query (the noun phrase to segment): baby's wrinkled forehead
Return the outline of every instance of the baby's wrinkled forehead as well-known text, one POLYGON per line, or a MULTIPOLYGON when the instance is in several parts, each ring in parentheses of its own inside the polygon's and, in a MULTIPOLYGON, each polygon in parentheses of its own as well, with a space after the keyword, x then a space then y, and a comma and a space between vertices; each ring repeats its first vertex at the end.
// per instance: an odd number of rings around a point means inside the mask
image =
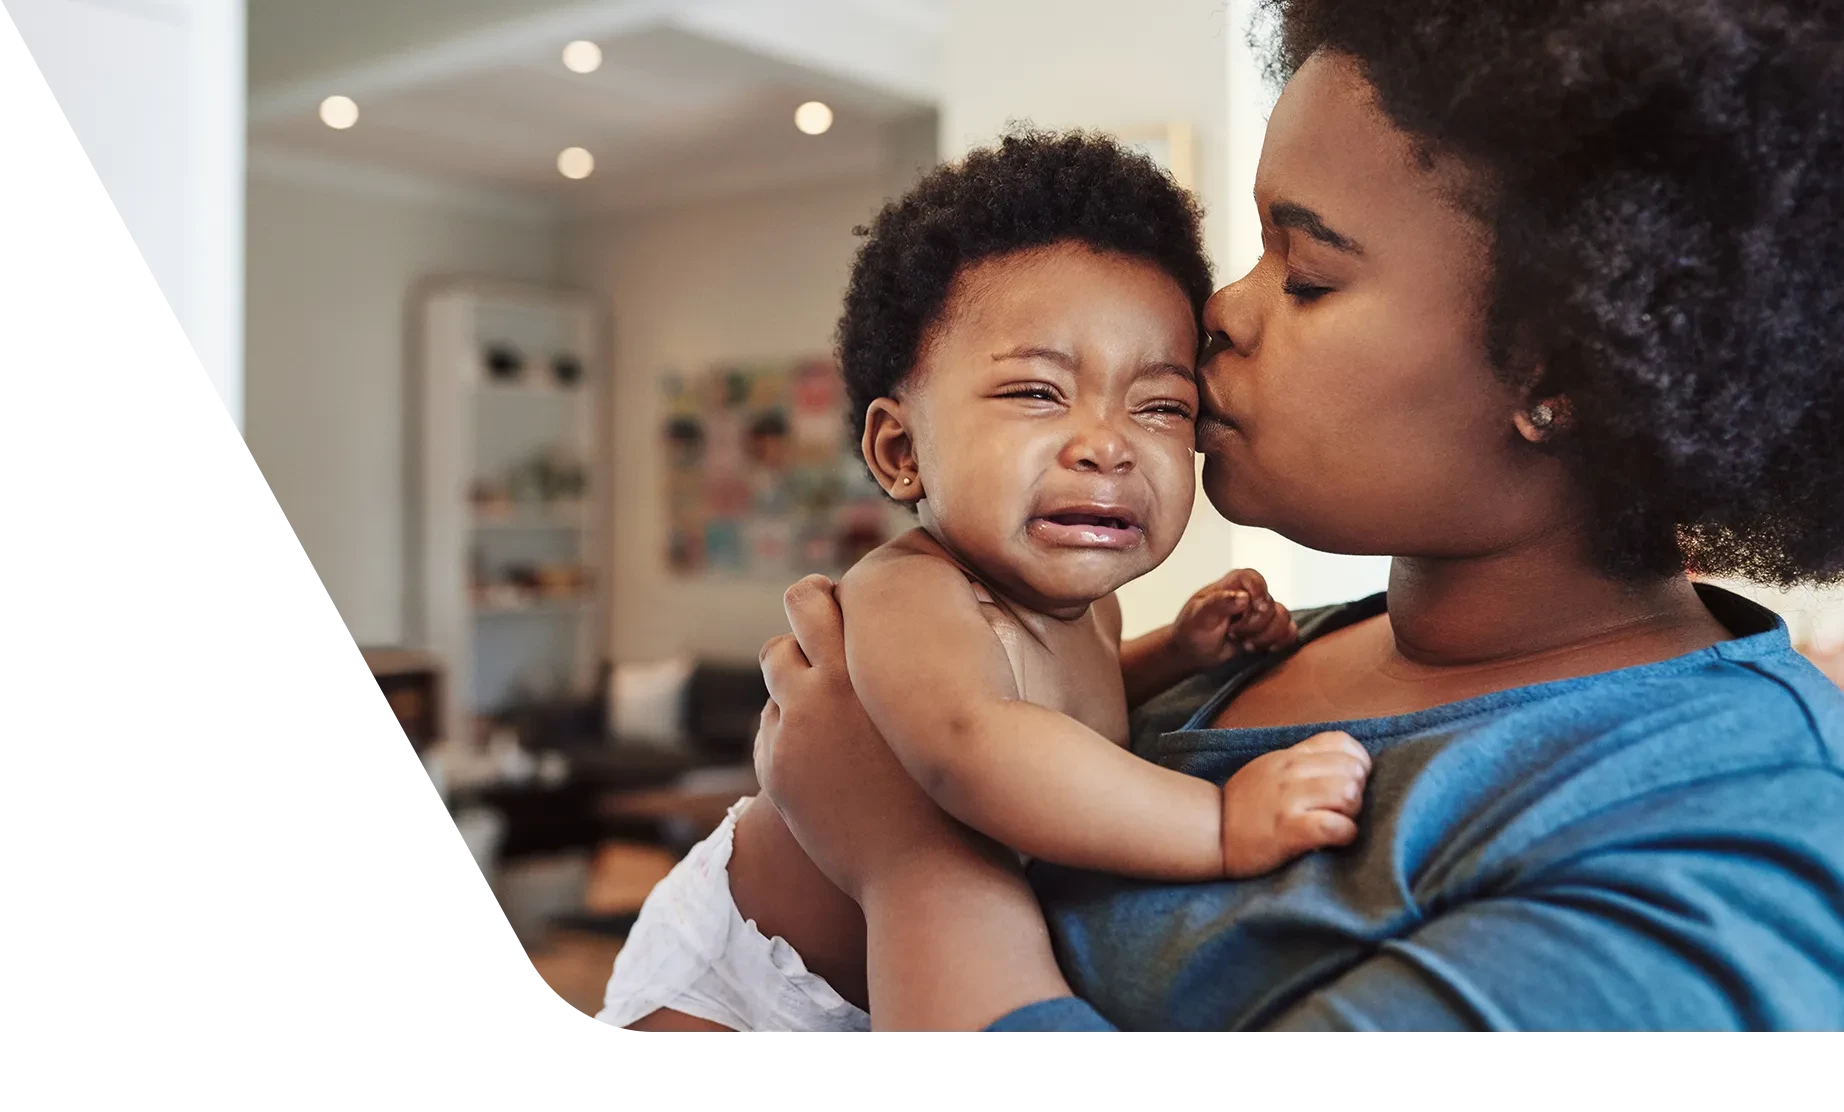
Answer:
POLYGON ((1198 345, 1196 314, 1176 279, 1153 262, 1066 242, 976 260, 961 267, 919 344, 917 370, 951 370, 976 374, 1027 349, 1088 367, 1109 366, 1133 374, 1143 367, 1159 367, 1191 377, 1198 345))

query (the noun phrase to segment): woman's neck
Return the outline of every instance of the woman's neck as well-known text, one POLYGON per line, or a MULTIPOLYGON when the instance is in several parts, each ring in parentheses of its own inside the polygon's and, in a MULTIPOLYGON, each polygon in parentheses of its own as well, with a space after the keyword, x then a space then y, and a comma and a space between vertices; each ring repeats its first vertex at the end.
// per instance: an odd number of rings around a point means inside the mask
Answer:
POLYGON ((1400 661, 1412 670, 1515 665, 1554 655, 1606 656, 1609 667, 1681 654, 1727 639, 1728 632, 1709 614, 1685 575, 1618 580, 1597 570, 1586 557, 1585 547, 1562 537, 1487 557, 1444 559, 1398 557, 1392 563, 1389 581, 1389 623, 1400 661))

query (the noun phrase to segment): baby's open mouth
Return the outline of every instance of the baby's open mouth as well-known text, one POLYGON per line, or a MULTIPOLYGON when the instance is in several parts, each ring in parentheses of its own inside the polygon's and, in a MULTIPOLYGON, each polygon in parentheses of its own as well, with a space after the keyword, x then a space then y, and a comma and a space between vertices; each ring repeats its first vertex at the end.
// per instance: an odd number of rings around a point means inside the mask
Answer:
POLYGON ((1034 517, 1028 524, 1028 531, 1039 540, 1061 547, 1124 549, 1138 546, 1143 541, 1143 531, 1137 519, 1127 511, 1108 507, 1085 507, 1058 511, 1034 517))
POLYGON ((1047 515, 1045 519, 1060 525, 1078 526, 1087 525, 1123 530, 1137 527, 1132 521, 1125 517, 1072 512, 1047 515))

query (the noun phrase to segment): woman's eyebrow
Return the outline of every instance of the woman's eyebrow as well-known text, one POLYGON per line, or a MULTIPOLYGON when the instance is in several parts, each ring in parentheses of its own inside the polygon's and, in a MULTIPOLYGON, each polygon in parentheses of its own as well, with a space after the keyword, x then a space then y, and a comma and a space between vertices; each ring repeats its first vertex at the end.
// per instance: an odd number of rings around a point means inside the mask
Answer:
POLYGON ((1317 212, 1293 202, 1276 201, 1270 207, 1270 219, 1276 228, 1292 228, 1301 230, 1318 242, 1340 251, 1355 255, 1362 255, 1363 251, 1359 243, 1329 228, 1317 212))

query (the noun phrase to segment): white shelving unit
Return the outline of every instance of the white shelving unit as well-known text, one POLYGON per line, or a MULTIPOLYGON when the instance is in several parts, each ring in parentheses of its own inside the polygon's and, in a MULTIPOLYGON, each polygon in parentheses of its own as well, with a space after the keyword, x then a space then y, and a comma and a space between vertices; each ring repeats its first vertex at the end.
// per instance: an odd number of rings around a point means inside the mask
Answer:
POLYGON ((446 667, 443 735, 468 743, 476 715, 495 713, 520 694, 588 694, 606 643, 609 557, 604 518, 609 415, 601 315, 586 294, 467 280, 427 286, 417 302, 414 327, 418 373, 412 407, 410 581, 408 627, 420 646, 438 655, 446 667), (513 377, 494 373, 487 354, 494 349, 514 353, 521 368, 513 377), (559 356, 574 362, 580 374, 566 382, 554 367, 559 356), (554 461, 548 475, 533 462, 542 456, 554 461), (528 585, 545 571, 552 573, 542 589, 528 585), (483 499, 483 484, 504 496, 483 499))

